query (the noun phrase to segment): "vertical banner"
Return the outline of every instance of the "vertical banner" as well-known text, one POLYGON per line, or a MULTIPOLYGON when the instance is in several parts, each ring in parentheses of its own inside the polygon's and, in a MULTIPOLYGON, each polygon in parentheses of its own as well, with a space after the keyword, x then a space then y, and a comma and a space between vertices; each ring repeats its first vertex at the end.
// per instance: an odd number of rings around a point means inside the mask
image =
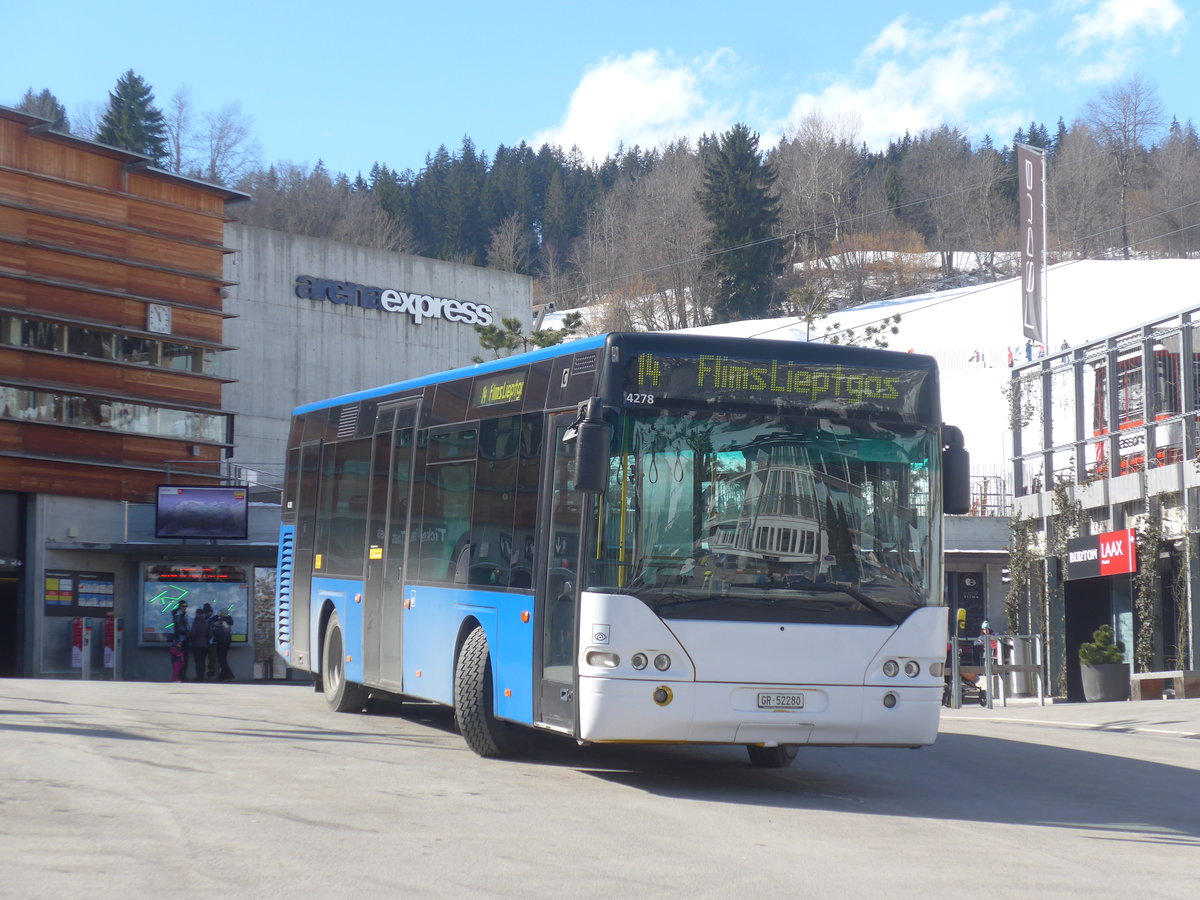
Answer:
POLYGON ((1019 185, 1021 283, 1023 332, 1026 337, 1044 344, 1048 338, 1045 332, 1045 299, 1043 294, 1045 237, 1045 196, 1044 183, 1045 173, 1044 150, 1024 144, 1016 143, 1019 185))

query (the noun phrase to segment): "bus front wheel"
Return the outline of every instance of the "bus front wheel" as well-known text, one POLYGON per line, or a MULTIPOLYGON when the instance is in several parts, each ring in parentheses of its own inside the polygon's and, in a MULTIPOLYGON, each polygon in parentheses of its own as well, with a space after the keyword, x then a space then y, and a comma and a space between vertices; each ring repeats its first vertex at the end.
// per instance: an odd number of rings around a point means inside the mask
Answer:
POLYGON ((344 667, 345 659, 344 639, 336 611, 332 612, 327 622, 322 652, 321 672, 325 698, 331 709, 336 712, 361 711, 366 704, 367 692, 361 685, 346 680, 344 667))
POLYGON ((779 745, 771 747, 752 745, 747 745, 746 749, 752 766, 763 768, 785 768, 791 765, 797 754, 799 748, 795 745, 779 745))
POLYGON ((476 627, 467 637, 460 651, 455 670, 455 718, 458 729, 471 750, 484 758, 500 758, 517 756, 527 752, 529 744, 529 732, 523 727, 496 719, 493 710, 493 683, 487 637, 482 627, 476 627))

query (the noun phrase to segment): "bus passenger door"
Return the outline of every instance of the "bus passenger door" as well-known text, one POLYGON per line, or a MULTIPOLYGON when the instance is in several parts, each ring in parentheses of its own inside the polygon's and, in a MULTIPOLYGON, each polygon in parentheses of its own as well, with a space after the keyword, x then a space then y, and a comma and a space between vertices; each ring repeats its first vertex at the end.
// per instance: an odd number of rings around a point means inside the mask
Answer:
POLYGON ((380 405, 377 413, 372 461, 368 535, 363 598, 364 646, 364 682, 398 692, 402 691, 402 591, 405 573, 414 430, 419 399, 380 405))
POLYGON ((538 722, 574 734, 576 715, 576 654, 578 627, 580 532, 585 495, 574 489, 576 442, 563 444, 564 431, 577 419, 576 413, 555 416, 549 424, 545 459, 553 462, 546 471, 546 489, 543 494, 542 520, 548 524, 542 533, 544 542, 537 593, 540 623, 540 676, 538 722))
POLYGON ((322 447, 322 442, 318 440, 302 444, 299 450, 299 470, 297 495, 295 499, 296 514, 295 547, 293 559, 291 616, 292 656, 288 663, 301 670, 310 672, 317 663, 317 646, 309 647, 312 599, 311 582, 316 540, 316 511, 322 447))

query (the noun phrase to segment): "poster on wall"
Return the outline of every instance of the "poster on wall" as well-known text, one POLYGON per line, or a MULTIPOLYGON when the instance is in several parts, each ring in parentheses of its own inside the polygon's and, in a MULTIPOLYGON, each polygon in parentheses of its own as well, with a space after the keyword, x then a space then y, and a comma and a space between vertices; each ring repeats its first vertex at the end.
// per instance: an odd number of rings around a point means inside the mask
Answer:
POLYGON ((247 643, 249 639, 250 589, 247 568, 238 565, 198 563, 185 565, 159 564, 145 566, 143 576, 140 644, 144 646, 165 645, 173 641, 173 614, 186 602, 189 625, 205 604, 210 604, 214 614, 232 618, 231 637, 234 644, 247 643))
POLYGON ((46 570, 44 574, 44 610, 46 615, 57 616, 87 616, 114 609, 115 583, 114 573, 79 572, 56 570, 46 570))

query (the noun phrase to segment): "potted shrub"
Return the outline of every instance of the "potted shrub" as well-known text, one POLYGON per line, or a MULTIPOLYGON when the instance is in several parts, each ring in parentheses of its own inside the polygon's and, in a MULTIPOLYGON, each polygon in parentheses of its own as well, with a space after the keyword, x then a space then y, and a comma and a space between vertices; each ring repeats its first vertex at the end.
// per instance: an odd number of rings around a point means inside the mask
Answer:
POLYGON ((1108 625, 1103 625, 1093 632, 1093 641, 1083 643, 1079 649, 1082 684, 1085 698, 1088 702, 1128 700, 1130 691, 1130 678, 1128 665, 1124 662, 1125 650, 1123 642, 1114 642, 1114 630, 1108 625))

